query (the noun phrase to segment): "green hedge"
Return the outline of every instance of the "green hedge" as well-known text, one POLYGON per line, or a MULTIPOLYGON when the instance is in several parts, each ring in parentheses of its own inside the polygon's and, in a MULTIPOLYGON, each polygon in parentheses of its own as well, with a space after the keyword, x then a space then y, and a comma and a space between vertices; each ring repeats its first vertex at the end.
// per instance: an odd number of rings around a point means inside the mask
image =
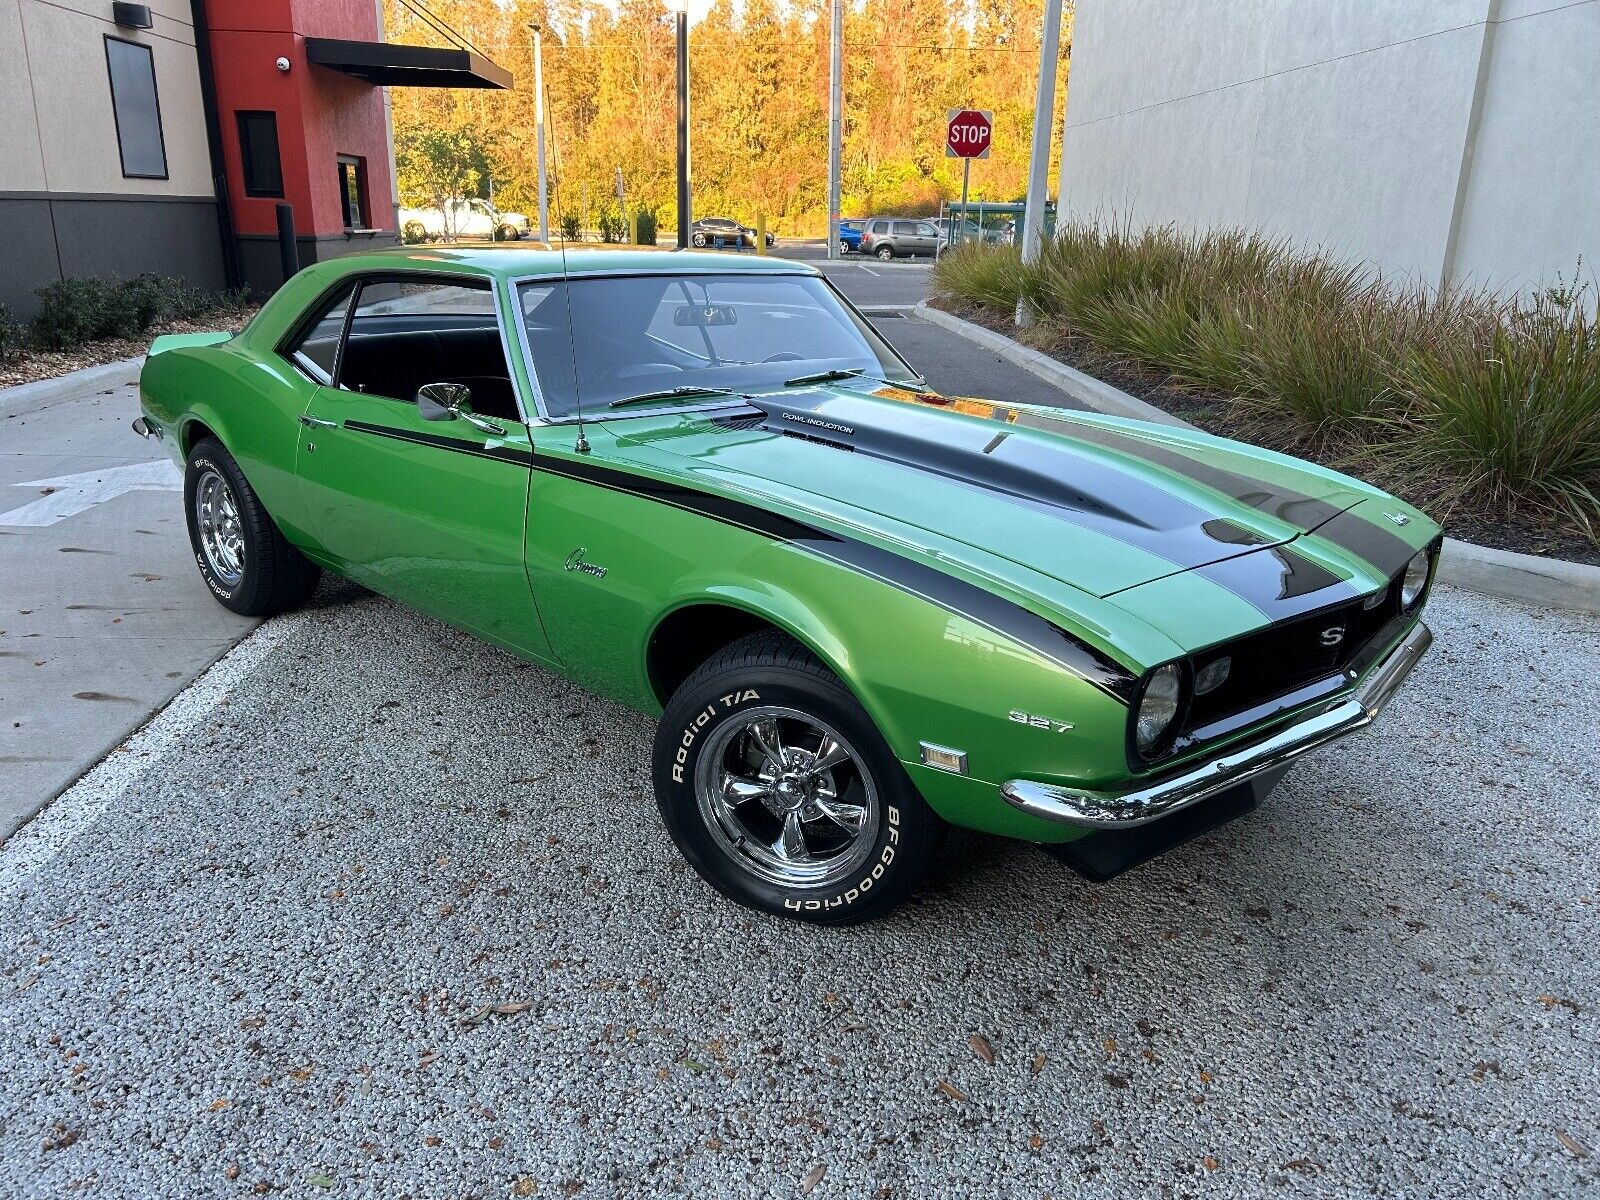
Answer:
POLYGON ((940 293, 1010 315, 1020 299, 1050 335, 1081 339, 1102 355, 1163 375, 1174 385, 1222 396, 1247 425, 1287 427, 1298 442, 1348 460, 1362 456, 1443 513, 1466 501, 1481 510, 1549 512, 1594 535, 1600 527, 1600 337, 1584 289, 1551 288, 1529 299, 1472 291, 1394 285, 1370 271, 1244 231, 1188 233, 1169 227, 1136 230, 1124 225, 1078 222, 1063 225, 1035 263, 1024 268, 1016 249, 967 244, 942 255, 934 271, 940 293))
POLYGON ((145 274, 128 279, 70 278, 53 282, 35 290, 40 306, 30 325, 31 340, 45 349, 61 350, 103 338, 137 338, 157 323, 170 320, 192 320, 215 312, 236 312, 248 302, 246 289, 216 292, 200 289, 182 279, 145 274))

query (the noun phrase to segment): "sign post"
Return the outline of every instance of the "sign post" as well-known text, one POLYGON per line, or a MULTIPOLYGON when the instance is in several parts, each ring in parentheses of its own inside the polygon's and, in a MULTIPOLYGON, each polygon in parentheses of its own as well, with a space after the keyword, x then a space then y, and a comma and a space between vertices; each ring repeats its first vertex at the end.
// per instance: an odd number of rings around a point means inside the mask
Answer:
POLYGON ((963 175, 960 225, 956 227, 964 233, 967 212, 971 161, 975 158, 987 158, 992 144, 993 122, 992 110, 950 109, 947 114, 946 156, 963 159, 963 175))

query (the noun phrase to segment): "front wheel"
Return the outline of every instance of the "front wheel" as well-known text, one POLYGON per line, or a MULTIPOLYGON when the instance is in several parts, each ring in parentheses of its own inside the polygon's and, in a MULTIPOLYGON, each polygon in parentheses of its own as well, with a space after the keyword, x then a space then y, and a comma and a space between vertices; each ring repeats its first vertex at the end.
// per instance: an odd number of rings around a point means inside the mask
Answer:
POLYGON ((877 258, 886 262, 893 259, 895 255, 894 248, 890 245, 882 245, 875 252, 877 258))
POLYGON ((842 256, 847 255, 852 251, 849 243, 841 239, 838 244, 839 251, 842 256))
POLYGON ((655 740, 654 775, 658 805, 675 844, 707 882, 737 902, 770 913, 826 925, 852 924, 883 915, 903 899, 924 872, 936 842, 940 821, 919 796, 865 710, 827 668, 789 637, 763 632, 737 640, 702 665, 669 701, 655 740))
POLYGON ((703 232, 694 232, 691 238, 692 245, 697 248, 703 248, 707 245, 706 236, 703 232))
POLYGON ((200 573, 217 601, 232 611, 247 616, 268 616, 297 607, 310 595, 321 572, 284 538, 227 450, 215 437, 201 439, 191 450, 186 464, 184 498, 190 542, 200 573))

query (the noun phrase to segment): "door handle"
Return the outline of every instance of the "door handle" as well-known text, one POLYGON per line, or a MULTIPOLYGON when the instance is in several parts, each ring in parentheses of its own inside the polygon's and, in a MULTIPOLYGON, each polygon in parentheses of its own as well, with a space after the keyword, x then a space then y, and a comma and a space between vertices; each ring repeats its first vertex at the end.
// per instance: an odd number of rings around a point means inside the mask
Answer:
POLYGON ((299 418, 300 422, 305 426, 309 428, 317 428, 321 427, 332 428, 338 428, 338 421, 320 419, 303 413, 299 418))

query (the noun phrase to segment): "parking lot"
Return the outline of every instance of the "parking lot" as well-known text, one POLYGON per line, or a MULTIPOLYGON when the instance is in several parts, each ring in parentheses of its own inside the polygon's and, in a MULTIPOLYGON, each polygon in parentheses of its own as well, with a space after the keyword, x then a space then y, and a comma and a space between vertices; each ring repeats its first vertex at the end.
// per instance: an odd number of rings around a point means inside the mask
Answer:
MULTIPOLYGON (((350 585, 333 581, 306 610, 261 625, 0 850, 0 1196, 830 1196, 1573 1196, 1600 1187, 1596 938, 1599 621, 1441 589, 1430 610, 1438 644, 1376 728, 1301 762, 1263 810, 1106 885, 1088 884, 1030 847, 956 833, 917 899, 885 923, 831 932, 759 918, 718 897, 680 861, 655 814, 647 770, 652 721, 350 585)), ((880 317, 886 333, 945 390, 1039 389, 909 317, 880 317)), ((886 307, 923 287, 924 268, 851 268, 858 303, 886 307)), ((214 611, 197 578, 183 602, 214 611)))

